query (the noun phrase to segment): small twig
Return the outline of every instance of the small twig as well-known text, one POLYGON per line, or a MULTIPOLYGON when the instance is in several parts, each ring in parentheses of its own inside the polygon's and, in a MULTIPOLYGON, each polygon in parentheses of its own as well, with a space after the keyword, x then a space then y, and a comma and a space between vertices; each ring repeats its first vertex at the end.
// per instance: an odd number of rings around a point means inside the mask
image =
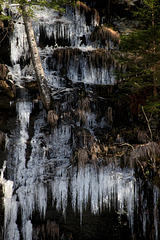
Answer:
POLYGON ((133 150, 134 148, 131 144, 127 143, 123 143, 119 145, 122 146, 128 146, 132 148, 133 150))
POLYGON ((147 122, 148 127, 150 134, 151 138, 151 142, 153 138, 152 132, 149 121, 151 120, 148 120, 148 118, 144 110, 144 107, 142 105, 142 111, 144 115, 147 122))
POLYGON ((147 177, 144 171, 144 168, 139 160, 136 158, 136 159, 140 166, 142 170, 143 174, 143 175, 147 180, 147 177))
POLYGON ((8 33, 8 29, 7 27, 6 32, 2 39, 0 41, 0 45, 6 37, 8 33))

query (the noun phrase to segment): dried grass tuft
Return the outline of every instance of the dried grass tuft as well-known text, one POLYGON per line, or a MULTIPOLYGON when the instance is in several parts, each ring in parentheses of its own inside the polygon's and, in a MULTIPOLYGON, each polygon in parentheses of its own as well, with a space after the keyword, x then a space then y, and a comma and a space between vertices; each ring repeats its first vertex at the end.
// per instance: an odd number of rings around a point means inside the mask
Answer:
POLYGON ((90 13, 90 14, 95 16, 95 19, 98 25, 99 25, 100 17, 98 11, 95 9, 93 9, 89 7, 84 3, 80 1, 76 1, 78 2, 76 3, 78 8, 80 9, 78 10, 82 10, 86 13, 90 13))
POLYGON ((97 30, 92 33, 91 38, 92 41, 100 39, 103 40, 107 40, 109 38, 112 40, 110 41, 114 41, 113 42, 118 44, 120 41, 120 34, 116 31, 115 31, 112 29, 105 26, 101 26, 103 27, 97 29, 97 30))
POLYGON ((51 126, 53 126, 57 125, 58 117, 58 115, 53 112, 55 111, 51 110, 48 112, 47 121, 51 126))
POLYGON ((146 159, 155 160, 155 157, 158 155, 160 155, 160 145, 158 143, 154 142, 149 142, 145 144, 141 144, 136 146, 135 147, 131 153, 131 159, 140 159, 138 160, 146 159))
POLYGON ((80 1, 76 1, 78 2, 76 3, 78 7, 82 9, 86 12, 90 12, 91 10, 91 8, 89 7, 84 3, 80 1))

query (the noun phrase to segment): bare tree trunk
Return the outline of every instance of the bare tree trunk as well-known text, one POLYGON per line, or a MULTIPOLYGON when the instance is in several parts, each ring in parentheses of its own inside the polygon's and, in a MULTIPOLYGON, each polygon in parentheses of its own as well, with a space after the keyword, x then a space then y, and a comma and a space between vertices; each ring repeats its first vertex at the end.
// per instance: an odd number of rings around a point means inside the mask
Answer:
POLYGON ((23 18, 26 32, 29 46, 31 53, 32 60, 33 64, 36 74, 39 90, 41 99, 46 110, 50 110, 51 106, 51 98, 49 88, 47 84, 47 80, 46 80, 42 65, 38 50, 37 45, 35 39, 34 33, 32 25, 31 20, 28 14, 28 6, 24 5, 23 6, 23 18))

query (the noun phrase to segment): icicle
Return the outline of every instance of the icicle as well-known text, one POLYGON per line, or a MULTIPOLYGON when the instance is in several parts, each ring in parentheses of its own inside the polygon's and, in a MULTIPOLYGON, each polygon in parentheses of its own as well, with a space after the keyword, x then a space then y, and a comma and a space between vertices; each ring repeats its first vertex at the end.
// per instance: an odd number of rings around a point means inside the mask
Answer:
POLYGON ((4 180, 4 172, 6 168, 6 161, 4 161, 2 169, 0 171, 0 175, 1 173, 0 178, 0 183, 3 184, 4 180))
POLYGON ((153 211, 154 216, 154 220, 155 236, 155 240, 158 240, 159 238, 159 233, 158 229, 159 223, 159 210, 157 205, 160 194, 160 192, 158 188, 154 186, 153 192, 154 194, 154 203, 153 201, 154 209, 154 213, 153 211))
POLYGON ((38 184, 36 191, 36 200, 37 208, 39 211, 42 219, 44 219, 46 214, 47 202, 47 190, 46 186, 42 183, 40 184, 38 184))
POLYGON ((13 65, 17 63, 20 59, 23 56, 25 60, 28 53, 29 49, 27 41, 27 37, 25 31, 25 26, 24 28, 22 17, 19 21, 14 24, 14 29, 13 34, 11 38, 11 61, 13 65))
POLYGON ((94 214, 101 212, 105 207, 110 208, 111 204, 121 212, 125 211, 126 206, 127 208, 127 212, 131 227, 133 227, 134 205, 134 198, 135 194, 134 190, 135 180, 133 177, 132 172, 128 172, 120 170, 116 171, 111 171, 110 167, 106 168, 104 167, 99 169, 98 173, 95 167, 87 166, 84 169, 82 168, 79 170, 77 175, 75 170, 72 180, 71 185, 72 205, 75 212, 78 208, 80 215, 80 219, 82 223, 82 215, 83 211, 87 205, 90 198, 91 212, 94 214), (117 199, 118 201, 118 207, 117 205, 117 199))
POLYGON ((66 212, 68 197, 68 180, 67 176, 64 175, 63 177, 55 177, 54 181, 51 184, 52 194, 53 204, 53 206, 55 202, 56 203, 56 207, 59 212, 62 209, 64 217, 66 216, 66 212))
POLYGON ((16 223, 17 219, 18 206, 18 202, 16 200, 16 196, 12 196, 13 188, 13 182, 8 180, 8 181, 5 182, 3 186, 4 188, 4 208, 5 206, 4 215, 4 220, 5 218, 4 224, 4 228, 5 232, 4 235, 6 240, 19 240, 20 238, 20 236, 18 228, 16 223))
POLYGON ((32 224, 30 220, 29 219, 26 223, 24 233, 25 231, 25 238, 24 239, 28 240, 32 240, 32 224))

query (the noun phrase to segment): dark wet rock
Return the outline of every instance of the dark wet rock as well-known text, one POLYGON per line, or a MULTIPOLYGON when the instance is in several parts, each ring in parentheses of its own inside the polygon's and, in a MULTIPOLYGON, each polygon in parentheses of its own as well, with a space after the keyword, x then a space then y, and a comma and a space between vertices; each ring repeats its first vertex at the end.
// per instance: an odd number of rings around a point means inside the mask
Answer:
POLYGON ((36 80, 32 80, 34 81, 24 81, 25 88, 28 89, 29 93, 31 93, 32 96, 32 93, 37 93, 38 91, 38 85, 36 80))
POLYGON ((6 140, 6 136, 1 130, 0 133, 0 148, 1 150, 5 150, 6 140))
POLYGON ((0 111, 10 111, 8 110, 13 111, 15 110, 15 104, 10 97, 6 96, 7 95, 2 93, 4 92, 0 91, 1 96, 0 99, 0 111))
POLYGON ((15 111, 15 104, 14 99, 15 101, 15 95, 16 91, 15 90, 15 86, 13 82, 8 80, 0 80, 0 111, 5 111, 3 112, 11 111, 15 111))
MULTIPOLYGON (((0 157, 1 155, 0 162, 0 170, 1 170, 4 164, 4 160, 6 156, 6 147, 8 139, 7 134, 6 134, 2 131, 0 129, 0 157)), ((2 192, 1 194, 1 188, 0 191, 0 200, 2 196, 1 197, 2 192)), ((0 122, 1 124, 1 120, 0 122)), ((0 183, 1 185, 1 181, 0 183)))
POLYGON ((5 133, 9 133, 14 127, 15 120, 16 114, 16 109, 15 102, 12 102, 9 98, 4 95, 1 95, 0 100, 0 131, 4 132, 5 133))
POLYGON ((0 57, 0 62, 3 63, 10 65, 11 64, 10 57, 10 47, 9 34, 13 29, 12 27, 7 20, 3 21, 0 21, 0 54, 1 52, 0 57))
POLYGON ((15 85, 14 85, 13 81, 8 79, 8 72, 9 72, 8 68, 5 64, 1 64, 0 62, 0 86, 1 98, 3 94, 4 95, 10 99, 13 99, 15 96, 15 85))
POLYGON ((59 226, 55 221, 47 220, 47 221, 43 223, 38 225, 34 225, 33 228, 33 240, 36 239, 52 239, 54 240, 59 239, 59 226))
POLYGON ((15 97, 16 89, 14 84, 8 81, 0 80, 0 90, 1 94, 5 95, 5 96, 9 98, 7 99, 13 100, 15 97))

